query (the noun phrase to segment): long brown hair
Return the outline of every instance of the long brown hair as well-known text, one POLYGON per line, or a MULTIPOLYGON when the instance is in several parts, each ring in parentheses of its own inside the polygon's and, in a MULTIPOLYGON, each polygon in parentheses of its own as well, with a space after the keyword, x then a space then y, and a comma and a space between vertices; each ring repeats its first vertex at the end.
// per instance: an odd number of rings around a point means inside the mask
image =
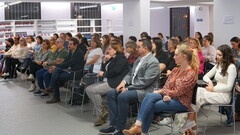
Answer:
POLYGON ((227 76, 227 70, 229 66, 229 65, 233 63, 234 65, 234 59, 233 54, 231 49, 228 45, 224 44, 224 45, 219 46, 217 50, 219 50, 222 54, 222 60, 220 64, 219 62, 217 66, 221 66, 222 70, 221 71, 221 75, 225 76, 226 74, 227 76))

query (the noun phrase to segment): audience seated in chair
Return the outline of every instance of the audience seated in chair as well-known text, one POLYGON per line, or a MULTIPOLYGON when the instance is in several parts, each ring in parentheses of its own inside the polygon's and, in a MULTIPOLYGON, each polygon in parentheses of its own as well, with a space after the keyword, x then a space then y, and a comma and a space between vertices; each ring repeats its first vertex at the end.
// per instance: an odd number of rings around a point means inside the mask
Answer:
MULTIPOLYGON (((234 65, 233 54, 231 48, 227 45, 221 45, 217 50, 217 63, 203 78, 204 81, 207 82, 207 86, 205 88, 199 87, 197 91, 196 105, 192 105, 194 111, 198 112, 199 109, 202 105, 207 104, 226 104, 230 103, 232 95, 232 91, 231 91, 235 81, 237 73, 236 70, 236 66, 234 65), (217 85, 213 86, 213 84, 210 78, 212 78, 213 76, 216 81, 217 81, 217 85)), ((184 125, 179 131, 183 133, 188 129, 190 129, 196 126, 196 113, 194 114, 188 114, 188 119, 184 125)))
POLYGON ((111 43, 107 50, 107 54, 104 59, 102 64, 102 68, 100 72, 98 73, 98 77, 106 78, 106 82, 104 78, 103 83, 99 83, 91 85, 86 88, 86 92, 89 97, 92 101, 94 105, 94 110, 96 110, 97 117, 95 122, 94 125, 97 126, 104 124, 108 115, 107 105, 106 104, 105 97, 108 91, 109 91, 116 88, 129 71, 128 64, 128 62, 126 58, 123 54, 123 48, 121 44, 119 43, 111 43))
POLYGON ((212 69, 216 63, 216 51, 215 47, 211 45, 212 40, 210 36, 206 35, 205 37, 204 35, 203 42, 202 53, 203 53, 205 64, 205 72, 206 72, 212 69))
MULTIPOLYGON (((73 80, 74 74, 75 73, 70 73, 66 71, 63 70, 65 69, 69 69, 72 71, 84 70, 83 69, 85 63, 84 60, 84 56, 82 51, 78 48, 79 42, 76 38, 71 38, 69 41, 68 50, 69 48, 69 53, 67 58, 63 63, 51 66, 49 70, 49 73, 52 73, 51 77, 49 80, 49 87, 45 90, 42 91, 45 93, 53 92, 53 98, 50 100, 45 102, 48 104, 55 103, 56 103, 60 101, 60 94, 59 89, 60 83, 61 83, 68 80, 73 80)), ((76 75, 76 79, 79 80, 80 80, 82 76, 82 72, 77 72, 76 75)))
POLYGON ((154 113, 169 111, 174 111, 183 112, 191 110, 192 96, 193 90, 197 80, 199 66, 199 62, 197 52, 192 49, 187 45, 183 44, 179 45, 175 51, 175 55, 174 57, 176 64, 181 65, 173 69, 166 82, 163 88, 152 93, 148 93, 145 97, 143 101, 138 115, 137 120, 133 126, 128 130, 123 130, 124 133, 129 135, 134 134, 138 134, 142 133, 142 135, 147 134, 154 116, 154 113))
POLYGON ((152 48, 152 44, 150 40, 145 39, 138 42, 137 49, 140 56, 136 61, 133 66, 132 70, 125 76, 123 80, 118 86, 115 90, 112 90, 107 93, 107 104, 108 104, 110 124, 108 128, 100 130, 100 133, 105 134, 109 134, 115 132, 114 135, 123 135, 122 131, 125 127, 127 116, 128 114, 129 104, 133 104, 136 103, 141 102, 145 95, 151 91, 155 87, 156 87, 159 76, 159 63, 157 59, 153 56, 151 52, 152 48))

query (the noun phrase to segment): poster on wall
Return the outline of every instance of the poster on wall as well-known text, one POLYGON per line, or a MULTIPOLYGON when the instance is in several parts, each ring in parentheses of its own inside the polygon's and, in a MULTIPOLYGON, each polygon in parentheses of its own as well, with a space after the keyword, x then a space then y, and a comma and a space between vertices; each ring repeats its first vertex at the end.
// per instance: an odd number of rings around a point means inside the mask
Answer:
POLYGON ((234 24, 234 16, 230 15, 226 15, 225 17, 224 15, 223 24, 234 24))

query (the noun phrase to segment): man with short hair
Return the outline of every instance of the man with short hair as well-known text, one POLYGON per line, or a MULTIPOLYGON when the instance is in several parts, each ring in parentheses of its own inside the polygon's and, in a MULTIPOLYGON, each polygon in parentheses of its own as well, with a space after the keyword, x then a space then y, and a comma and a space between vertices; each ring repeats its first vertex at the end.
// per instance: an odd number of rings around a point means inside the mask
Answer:
POLYGON ((123 135, 122 131, 125 127, 128 112, 129 106, 130 104, 134 104, 142 101, 146 93, 152 91, 157 84, 159 73, 159 63, 157 59, 153 56, 151 52, 152 48, 152 44, 150 40, 141 40, 140 42, 139 40, 137 47, 139 55, 140 56, 136 61, 133 66, 132 70, 126 75, 122 81, 115 90, 112 90, 107 93, 107 101, 109 110, 110 126, 109 128, 103 129, 100 130, 100 133, 104 134, 108 134, 112 133, 115 135, 123 135))
POLYGON ((53 98, 45 103, 48 103, 46 104, 56 103, 60 101, 60 94, 59 89, 60 83, 64 82, 68 80, 72 80, 74 75, 73 74, 75 73, 71 72, 72 73, 64 71, 63 69, 67 69, 71 71, 78 71, 76 74, 75 79, 81 80, 80 79, 82 75, 82 72, 78 70, 83 70, 84 64, 85 64, 84 60, 84 56, 82 51, 78 48, 79 41, 75 38, 71 38, 69 41, 69 47, 68 45, 69 53, 68 58, 61 64, 56 65, 51 67, 49 70, 50 74, 51 72, 52 74, 50 81, 49 88, 43 92, 47 93, 52 91, 50 90, 53 90, 53 98))

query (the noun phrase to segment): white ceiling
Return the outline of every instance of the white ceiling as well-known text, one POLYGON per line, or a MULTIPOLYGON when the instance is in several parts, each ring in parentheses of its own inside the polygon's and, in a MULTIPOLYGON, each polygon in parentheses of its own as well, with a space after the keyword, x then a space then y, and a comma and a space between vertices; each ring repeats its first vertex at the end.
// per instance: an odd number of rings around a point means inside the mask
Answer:
MULTIPOLYGON (((156 5, 159 6, 157 5, 166 6, 164 5, 169 6, 186 5, 205 5, 205 4, 209 5, 213 4, 213 0, 151 0, 151 7, 155 5, 156 7, 156 5), (206 3, 201 3, 204 2, 206 3), (210 2, 212 3, 209 3, 210 2)), ((107 4, 114 3, 121 3, 127 0, 22 0, 20 1, 29 2, 76 2, 80 3, 78 2, 91 3, 103 3, 107 4)), ((20 0, 0 0, 0 2, 15 2, 20 0)))

